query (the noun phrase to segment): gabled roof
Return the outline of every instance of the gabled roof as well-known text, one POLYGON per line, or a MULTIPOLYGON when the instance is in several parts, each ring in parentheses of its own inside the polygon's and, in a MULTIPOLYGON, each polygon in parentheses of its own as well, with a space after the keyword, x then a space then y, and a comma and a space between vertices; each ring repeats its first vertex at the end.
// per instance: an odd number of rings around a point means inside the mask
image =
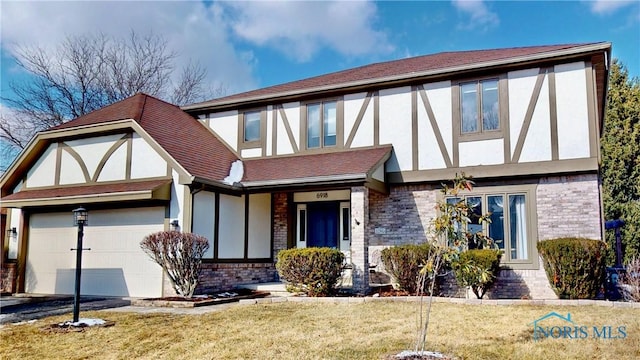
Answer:
POLYGON ((380 147, 304 155, 263 158, 244 160, 245 173, 241 184, 246 187, 277 185, 299 185, 320 182, 327 182, 364 181, 371 180, 372 173, 388 159, 392 150, 390 145, 380 147))
POLYGON ((587 43, 585 44, 569 44, 466 51, 446 52, 372 64, 305 79, 232 95, 182 107, 185 111, 194 111, 211 109, 254 101, 297 96, 305 94, 396 81, 435 75, 460 72, 491 67, 550 59, 589 53, 597 51, 610 51, 611 43, 587 43))
POLYGON ((194 118, 176 106, 146 94, 140 93, 90 113, 58 126, 49 130, 60 130, 75 127, 87 126, 120 120, 131 119, 135 121, 175 160, 192 176, 199 178, 216 181, 221 181, 227 176, 232 162, 238 159, 235 154, 224 145, 217 137, 194 118))

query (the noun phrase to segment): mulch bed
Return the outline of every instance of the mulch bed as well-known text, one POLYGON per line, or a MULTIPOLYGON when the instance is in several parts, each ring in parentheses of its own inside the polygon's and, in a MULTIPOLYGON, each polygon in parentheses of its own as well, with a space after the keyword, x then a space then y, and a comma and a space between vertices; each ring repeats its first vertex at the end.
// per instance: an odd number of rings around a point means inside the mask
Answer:
POLYGON ((131 301, 131 306, 167 307, 188 308, 236 302, 243 299, 251 299, 267 297, 271 293, 262 291, 256 291, 248 289, 236 289, 231 291, 212 293, 213 294, 195 295, 191 298, 187 298, 179 296, 139 299, 135 299, 131 301))

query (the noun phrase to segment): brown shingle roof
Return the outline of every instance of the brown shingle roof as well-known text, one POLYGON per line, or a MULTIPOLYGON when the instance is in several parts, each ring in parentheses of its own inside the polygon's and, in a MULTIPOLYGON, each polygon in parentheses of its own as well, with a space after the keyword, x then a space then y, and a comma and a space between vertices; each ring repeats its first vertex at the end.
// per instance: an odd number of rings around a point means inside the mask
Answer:
POLYGON ((96 124, 126 119, 133 119, 191 175, 209 180, 222 181, 228 174, 231 163, 237 159, 234 153, 230 150, 213 134, 195 119, 176 106, 145 94, 140 93, 133 96, 95 111, 53 128, 50 130, 55 130, 96 124))
POLYGON ((154 180, 105 184, 76 185, 51 188, 28 190, 22 190, 16 193, 3 197, 1 201, 32 200, 58 198, 73 196, 79 196, 103 194, 144 191, 151 191, 171 181, 167 179, 154 180))
POLYGON ((338 177, 349 175, 359 175, 368 174, 377 165, 387 159, 392 149, 391 145, 382 147, 354 150, 306 155, 253 159, 244 161, 245 174, 242 182, 247 185, 252 182, 264 182, 278 180, 297 180, 327 177, 338 177))
POLYGON ((521 57, 554 52, 560 50, 575 48, 593 44, 564 44, 562 45, 552 45, 469 51, 446 52, 372 64, 305 79, 250 91, 191 105, 183 107, 188 110, 196 110, 200 107, 204 108, 252 98, 276 96, 287 93, 330 86, 338 87, 342 84, 346 84, 368 80, 373 82, 379 79, 423 73, 433 71, 451 69, 502 60, 515 59, 521 57))

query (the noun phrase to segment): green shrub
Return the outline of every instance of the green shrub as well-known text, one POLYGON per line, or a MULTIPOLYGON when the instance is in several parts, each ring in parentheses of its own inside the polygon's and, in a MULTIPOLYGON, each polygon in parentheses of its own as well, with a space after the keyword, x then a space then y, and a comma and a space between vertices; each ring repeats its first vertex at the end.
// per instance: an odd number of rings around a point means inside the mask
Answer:
POLYGON ((485 294, 493 285, 498 275, 500 268, 500 261, 502 254, 502 250, 488 249, 472 249, 460 253, 458 258, 452 262, 451 266, 454 272, 458 285, 466 287, 470 287, 478 299, 482 299, 485 294))
POLYGON ((607 245, 603 241, 579 238, 561 238, 537 242, 538 253, 542 256, 545 270, 551 286, 560 299, 591 299, 597 297, 605 278, 605 264, 607 252, 607 245))
POLYGON ((342 274, 344 255, 341 251, 337 249, 312 247, 312 248, 293 249, 283 250, 278 253, 276 267, 280 277, 287 282, 287 291, 304 292, 309 296, 328 296, 334 294, 336 290, 336 286, 342 274))
POLYGON ((413 244, 396 246, 383 249, 381 253, 381 259, 387 272, 389 273, 400 290, 404 290, 411 294, 416 294, 418 290, 418 277, 421 267, 429 261, 430 255, 434 254, 435 249, 427 243, 417 245, 413 244))

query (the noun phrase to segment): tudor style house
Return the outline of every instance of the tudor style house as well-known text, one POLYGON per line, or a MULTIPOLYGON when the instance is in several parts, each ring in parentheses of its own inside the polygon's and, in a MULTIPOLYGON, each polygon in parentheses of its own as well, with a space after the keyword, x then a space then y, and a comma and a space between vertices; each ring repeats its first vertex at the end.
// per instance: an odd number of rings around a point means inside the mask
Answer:
POLYGON ((205 255, 200 290, 227 289, 240 284, 278 281, 274 263, 279 250, 296 247, 327 246, 343 250, 350 265, 353 290, 362 293, 368 290, 370 273, 379 262, 379 250, 392 245, 423 242, 437 201, 442 200, 441 183, 462 172, 473 176, 477 186, 463 197, 481 213, 492 213, 490 225, 470 224, 471 230, 487 233, 504 250, 503 269, 493 296, 553 298, 536 249, 536 242, 567 235, 603 239, 599 171, 599 139, 603 124, 611 43, 589 43, 441 53, 374 64, 220 98, 179 108, 142 93, 36 135, 0 180, 2 207, 7 209, 2 263, 15 265, 15 291, 34 293, 73 293, 76 236, 71 210, 81 205, 89 210, 89 222, 85 229, 82 288, 84 294, 124 296, 159 296, 172 292, 160 268, 143 254, 138 243, 147 234, 176 227, 205 236, 212 246, 205 255))

